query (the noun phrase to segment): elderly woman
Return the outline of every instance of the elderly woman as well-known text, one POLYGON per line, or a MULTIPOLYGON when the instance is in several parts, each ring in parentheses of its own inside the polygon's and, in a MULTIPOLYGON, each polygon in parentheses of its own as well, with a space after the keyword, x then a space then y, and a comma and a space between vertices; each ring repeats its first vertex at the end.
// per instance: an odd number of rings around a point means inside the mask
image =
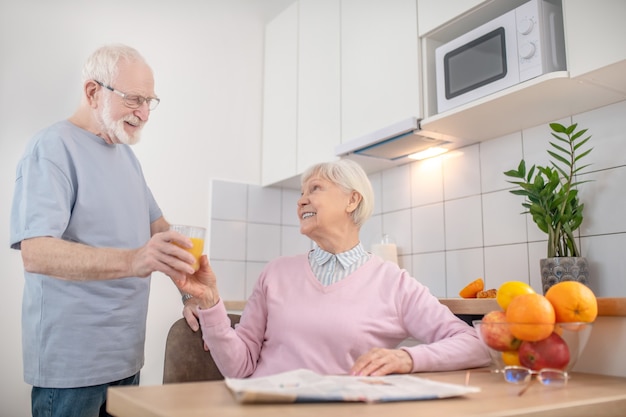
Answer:
POLYGON ((302 194, 296 206, 302 233, 317 243, 316 248, 303 255, 279 258, 268 263, 261 274, 243 312, 239 325, 232 329, 223 303, 218 294, 216 278, 206 258, 202 257, 200 271, 176 283, 181 290, 195 296, 185 308, 195 305, 205 343, 210 349, 220 371, 227 377, 256 377, 302 368, 325 374, 380 375, 429 371, 441 371, 483 366, 489 363, 488 353, 478 340, 474 329, 456 317, 404 269, 364 250, 359 238, 360 228, 371 214, 373 206, 373 191, 366 174, 357 163, 347 159, 313 166, 302 177, 302 194), (416 346, 396 347, 409 336, 421 342, 416 346))

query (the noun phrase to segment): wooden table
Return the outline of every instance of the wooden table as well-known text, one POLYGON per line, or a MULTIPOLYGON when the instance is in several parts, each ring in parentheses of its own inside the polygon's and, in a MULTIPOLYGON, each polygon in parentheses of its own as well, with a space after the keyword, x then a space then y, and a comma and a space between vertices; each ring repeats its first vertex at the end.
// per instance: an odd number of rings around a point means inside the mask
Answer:
MULTIPOLYGON (((481 388, 481 392, 451 399, 379 404, 344 403, 240 405, 222 381, 217 381, 154 386, 120 387, 110 388, 108 392, 107 411, 117 417, 205 417, 210 416, 229 417, 234 416, 275 417, 280 415, 292 417, 354 417, 404 416, 469 417, 474 416, 489 417, 502 416, 599 417, 626 416, 626 378, 622 378, 580 373, 574 373, 566 387, 556 388, 534 383, 523 396, 518 397, 519 386, 506 383, 501 375, 487 372, 472 371, 470 384, 481 388)), ((423 377, 445 382, 465 384, 466 371, 418 374, 423 377)))

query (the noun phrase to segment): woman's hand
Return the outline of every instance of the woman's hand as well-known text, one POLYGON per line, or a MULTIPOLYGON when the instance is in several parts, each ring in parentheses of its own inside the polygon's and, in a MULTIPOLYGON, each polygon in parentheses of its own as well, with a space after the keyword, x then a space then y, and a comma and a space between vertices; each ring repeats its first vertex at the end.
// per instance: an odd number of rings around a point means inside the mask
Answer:
POLYGON ((362 355, 356 360, 350 372, 351 375, 364 376, 381 376, 391 374, 401 374, 410 373, 413 369, 413 362, 411 356, 406 351, 399 349, 392 349, 374 348, 362 355))
MULTIPOLYGON (((199 330, 200 328, 199 318, 197 316, 197 310, 199 306, 198 300, 194 296, 185 301, 183 311, 183 316, 186 320, 190 328, 195 332, 199 330)), ((203 342, 204 350, 209 352, 209 348, 205 341, 203 342)))
MULTIPOLYGON (((202 255, 200 259, 200 268, 193 274, 188 274, 181 279, 173 279, 174 284, 184 293, 190 294, 194 297, 188 301, 189 305, 189 309, 197 307, 203 309, 207 309, 213 307, 219 300, 219 295, 215 275, 209 264, 208 259, 206 255, 202 255)), ((186 303, 183 313, 189 324, 192 317, 185 313, 188 308, 186 303)), ((195 316, 195 312, 191 313, 195 316)))

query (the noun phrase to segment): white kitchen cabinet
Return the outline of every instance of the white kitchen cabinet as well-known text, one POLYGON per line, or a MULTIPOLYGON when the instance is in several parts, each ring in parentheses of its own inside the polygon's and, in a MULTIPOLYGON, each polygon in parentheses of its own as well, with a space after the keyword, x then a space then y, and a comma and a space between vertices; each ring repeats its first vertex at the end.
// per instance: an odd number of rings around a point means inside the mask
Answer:
POLYGON ((486 1, 487 0, 417 0, 418 20, 419 37, 453 20, 457 17, 465 13, 474 7, 486 1))
POLYGON ((295 175, 296 171, 297 104, 298 25, 298 3, 294 3, 266 25, 265 37, 263 118, 262 149, 262 173, 261 180, 263 185, 267 185, 295 175))
POLYGON ((334 149, 340 142, 340 49, 339 32, 340 0, 299 0, 268 24, 266 31, 264 114, 262 180, 262 185, 280 185, 294 188, 299 187, 299 175, 307 168, 314 164, 335 159, 334 149))
MULTIPOLYGON (((626 16, 626 2, 622 0, 562 0, 567 48, 568 69, 571 77, 577 77, 598 69, 622 62, 626 59, 626 49, 623 44, 626 37, 626 26, 623 21, 626 16)), ((426 35, 430 32, 450 23, 450 26, 458 25, 461 33, 466 30, 467 20, 466 14, 474 9, 482 8, 475 16, 484 20, 491 17, 495 14, 501 14, 503 9, 496 8, 486 0, 417 0, 418 6, 418 27, 420 36, 426 35), (456 24, 458 20, 466 20, 464 24, 456 24)), ((512 8, 525 1, 509 1, 508 8, 512 8)), ((472 21, 470 25, 477 25, 472 21)))
POLYGON ((301 173, 311 165, 336 159, 334 149, 340 142, 341 122, 340 113, 340 0, 300 0, 299 25, 298 86, 297 174, 301 173))
POLYGON ((417 0, 341 0, 341 141, 345 142, 411 117, 421 117, 419 54, 417 27, 417 0))
POLYGON ((626 39, 626 25, 623 21, 626 17, 626 2, 622 0, 597 0, 592 2, 584 0, 565 0, 563 4, 564 19, 567 53, 568 69, 571 77, 615 89, 626 93, 626 47, 623 43, 626 39))
POLYGON ((440 45, 521 4, 523 0, 506 1, 485 1, 448 23, 427 33, 422 39, 424 90, 424 117, 421 123, 423 129, 464 139, 464 143, 477 142, 501 136, 519 130, 560 119, 569 115, 581 113, 626 99, 626 48, 622 45, 626 36, 626 25, 622 24, 626 13, 626 3, 622 0, 600 0, 591 2, 584 0, 563 0, 567 70, 546 74, 442 113, 437 113, 435 81, 435 49, 440 45))

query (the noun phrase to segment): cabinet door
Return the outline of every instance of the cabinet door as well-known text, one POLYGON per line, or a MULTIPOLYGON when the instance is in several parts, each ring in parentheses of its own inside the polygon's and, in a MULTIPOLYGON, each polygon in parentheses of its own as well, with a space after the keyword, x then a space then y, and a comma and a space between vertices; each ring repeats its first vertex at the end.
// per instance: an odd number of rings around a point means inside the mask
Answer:
POLYGON ((416 0, 341 0, 341 94, 342 142, 355 138, 411 117, 421 117, 420 81, 416 0))
POLYGON ((297 172, 301 173, 313 164, 335 160, 334 150, 340 141, 340 0, 300 0, 299 22, 298 113, 297 172))
MULTIPOLYGON (((572 77, 577 77, 603 67, 619 63, 626 60, 626 47, 623 43, 626 39, 626 26, 624 22, 626 15, 626 2, 622 0, 598 0, 594 1, 580 0, 568 0, 563 2, 564 21, 567 51, 568 69, 572 77)), ((616 74, 616 78, 620 79, 623 87, 624 83, 623 72, 616 74)))
POLYGON ((266 25, 265 41, 263 138, 262 149, 262 184, 267 185, 294 176, 296 172, 297 109, 298 3, 295 3, 266 25))
POLYGON ((419 37, 456 18, 476 6, 484 2, 486 0, 417 0, 419 37))

